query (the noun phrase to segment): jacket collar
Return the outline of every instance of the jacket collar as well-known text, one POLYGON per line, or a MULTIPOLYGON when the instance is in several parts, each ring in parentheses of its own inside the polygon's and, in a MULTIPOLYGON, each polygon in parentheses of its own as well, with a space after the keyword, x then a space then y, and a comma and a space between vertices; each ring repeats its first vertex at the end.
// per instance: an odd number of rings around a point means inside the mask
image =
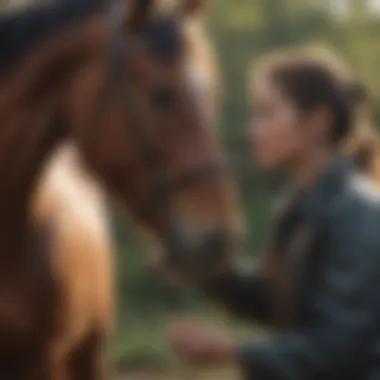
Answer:
POLYGON ((317 216, 324 212, 329 206, 342 192, 346 185, 350 173, 352 173, 354 167, 353 160, 347 156, 340 155, 332 158, 325 166, 318 175, 314 186, 301 195, 302 201, 302 208, 305 207, 305 211, 317 216))

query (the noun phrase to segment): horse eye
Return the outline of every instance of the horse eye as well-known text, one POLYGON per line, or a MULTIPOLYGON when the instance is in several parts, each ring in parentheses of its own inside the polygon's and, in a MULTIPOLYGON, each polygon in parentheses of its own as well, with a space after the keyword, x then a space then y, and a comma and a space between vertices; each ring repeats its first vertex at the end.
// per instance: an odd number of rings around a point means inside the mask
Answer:
POLYGON ((152 101, 155 108, 162 110, 167 110, 171 108, 175 105, 176 101, 175 94, 171 91, 173 90, 165 88, 161 88, 154 91, 152 101))

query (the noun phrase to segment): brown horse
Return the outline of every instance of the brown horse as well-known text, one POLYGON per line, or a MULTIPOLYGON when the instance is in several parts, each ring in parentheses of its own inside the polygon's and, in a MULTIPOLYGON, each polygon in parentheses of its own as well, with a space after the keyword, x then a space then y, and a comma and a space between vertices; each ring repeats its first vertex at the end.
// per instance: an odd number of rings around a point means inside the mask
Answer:
MULTIPOLYGON (((1 181, 0 260, 0 376, 7 379, 43 380, 56 378, 81 379, 103 379, 101 368, 107 315, 112 303, 107 287, 111 280, 104 276, 103 304, 90 300, 87 314, 80 321, 82 299, 77 292, 84 292, 95 298, 95 286, 88 288, 88 281, 97 279, 90 274, 100 262, 90 261, 90 251, 96 249, 108 251, 107 237, 102 235, 102 226, 94 224, 90 233, 89 219, 80 219, 96 201, 96 195, 78 179, 69 184, 68 176, 58 175, 50 182, 55 170, 65 170, 58 165, 40 183, 39 192, 34 192, 44 165, 58 144, 69 138, 74 142, 78 161, 92 172, 117 199, 121 200, 140 225, 159 243, 166 246, 167 258, 182 274, 200 280, 212 275, 227 262, 235 238, 238 218, 231 179, 223 166, 223 157, 215 126, 216 92, 210 74, 211 55, 202 40, 197 17, 203 1, 187 0, 174 10, 159 7, 150 0, 115 0, 111 5, 98 0, 61 0, 5 16, 0 22, 0 169, 1 181), (76 248, 57 245, 58 235, 80 233, 82 241, 91 240, 92 248, 79 244, 76 248), (76 261, 63 256, 89 249, 76 261), (67 297, 72 297, 74 308, 69 310, 67 297), (88 200, 76 204, 74 197, 88 200), (52 197, 53 207, 49 207, 48 196, 52 197), (93 239, 99 233, 99 240, 93 239)), ((101 213, 93 216, 92 221, 100 218, 101 213)))

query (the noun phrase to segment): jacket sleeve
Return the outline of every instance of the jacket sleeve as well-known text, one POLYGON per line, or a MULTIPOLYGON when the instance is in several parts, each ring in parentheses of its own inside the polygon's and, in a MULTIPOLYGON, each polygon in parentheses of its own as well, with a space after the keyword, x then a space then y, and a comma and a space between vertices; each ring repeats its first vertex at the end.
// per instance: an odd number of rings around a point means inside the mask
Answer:
POLYGON ((269 295, 265 278, 258 273, 253 272, 249 274, 240 272, 235 270, 212 282, 203 287, 204 292, 226 307, 232 313, 240 317, 265 323, 269 320, 271 313, 272 303, 269 295))
POLYGON ((307 324, 292 332, 265 343, 253 342, 241 345, 238 349, 238 357, 244 372, 248 373, 248 378, 263 380, 310 380, 348 378, 360 378, 359 374, 368 366, 368 350, 373 340, 373 334, 378 330, 380 314, 379 310, 380 278, 380 255, 379 232, 380 227, 379 210, 374 210, 375 204, 364 208, 352 205, 337 210, 327 224, 326 232, 320 238, 323 249, 317 252, 324 255, 324 262, 321 271, 319 287, 312 301, 314 315, 307 324))
MULTIPOLYGON (((229 311, 238 316, 246 319, 258 321, 265 324, 270 322, 273 314, 273 301, 271 292, 269 291, 268 280, 259 271, 248 273, 236 269, 218 279, 206 285, 202 286, 202 290, 207 294, 225 306, 229 311)), ((276 221, 275 225, 286 213, 293 198, 294 191, 290 189, 282 192, 275 202, 272 213, 276 221)))

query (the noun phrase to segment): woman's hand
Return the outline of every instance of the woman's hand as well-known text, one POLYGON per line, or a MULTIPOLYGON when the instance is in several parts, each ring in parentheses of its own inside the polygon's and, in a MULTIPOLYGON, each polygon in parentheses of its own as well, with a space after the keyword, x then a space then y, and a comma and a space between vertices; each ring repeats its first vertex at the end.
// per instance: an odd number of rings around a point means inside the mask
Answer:
POLYGON ((169 340, 172 345, 175 352, 183 359, 194 365, 203 366, 219 366, 226 365, 228 366, 236 364, 236 355, 234 342, 229 336, 210 325, 194 319, 182 319, 172 323, 169 329, 168 336, 169 340))

